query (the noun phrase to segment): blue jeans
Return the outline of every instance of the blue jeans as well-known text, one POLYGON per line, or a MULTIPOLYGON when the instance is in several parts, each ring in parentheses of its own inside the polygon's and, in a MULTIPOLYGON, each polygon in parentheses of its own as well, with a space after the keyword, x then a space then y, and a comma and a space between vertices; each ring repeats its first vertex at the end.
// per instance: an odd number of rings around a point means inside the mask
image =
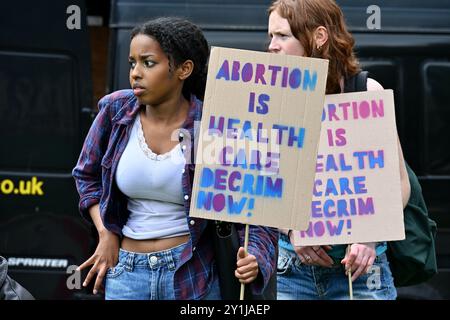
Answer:
MULTIPOLYGON (((183 250, 188 243, 185 243, 170 249, 149 253, 137 253, 126 251, 120 248, 119 255, 119 262, 115 267, 108 270, 105 279, 105 300, 174 300, 174 275, 179 266, 179 259, 183 250)), ((216 275, 210 290, 203 299, 208 300, 221 299, 218 276, 216 275)))
MULTIPOLYGON (((302 264, 296 253, 280 247, 279 250, 277 273, 278 300, 344 300, 349 299, 349 293, 348 278, 345 274, 344 266, 339 263, 335 263, 331 268, 327 268, 318 266, 310 266, 302 264)), ((361 300, 396 300, 397 293, 387 259, 386 254, 383 253, 377 257, 373 265, 367 274, 360 275, 353 283, 353 298, 361 300)))

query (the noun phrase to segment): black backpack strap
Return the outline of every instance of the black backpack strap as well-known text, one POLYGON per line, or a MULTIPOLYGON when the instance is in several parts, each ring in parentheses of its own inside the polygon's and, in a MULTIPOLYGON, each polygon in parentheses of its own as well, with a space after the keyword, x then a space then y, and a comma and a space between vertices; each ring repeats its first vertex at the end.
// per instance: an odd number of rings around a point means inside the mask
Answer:
POLYGON ((355 75, 345 79, 344 89, 344 93, 351 92, 367 91, 367 84, 368 72, 366 71, 360 71, 359 73, 355 75))

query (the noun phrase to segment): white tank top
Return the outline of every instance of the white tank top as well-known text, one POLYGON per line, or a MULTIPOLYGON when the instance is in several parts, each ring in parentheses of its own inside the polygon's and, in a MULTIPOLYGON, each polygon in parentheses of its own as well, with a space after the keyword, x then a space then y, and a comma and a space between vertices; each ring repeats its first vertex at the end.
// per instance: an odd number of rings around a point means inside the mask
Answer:
POLYGON ((164 154, 158 155, 151 151, 145 140, 139 116, 138 115, 131 131, 130 138, 118 164, 115 177, 118 189, 128 197, 128 203, 127 207, 130 212, 129 218, 122 231, 125 236, 135 239, 146 239, 167 238, 181 235, 190 234, 185 213, 182 186, 182 176, 186 161, 179 143, 172 150, 164 154))

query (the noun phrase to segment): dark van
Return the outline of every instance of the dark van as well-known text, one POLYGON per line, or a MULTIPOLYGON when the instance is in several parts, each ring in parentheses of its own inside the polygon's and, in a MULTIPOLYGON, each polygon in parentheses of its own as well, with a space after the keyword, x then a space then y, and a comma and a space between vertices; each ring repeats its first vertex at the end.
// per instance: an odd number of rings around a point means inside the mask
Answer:
MULTIPOLYGON (((78 290, 80 283, 73 273, 73 266, 85 261, 96 248, 96 231, 82 221, 77 209, 78 197, 70 171, 76 163, 84 138, 96 112, 96 103, 101 96, 112 91, 129 87, 127 60, 130 30, 136 24, 157 16, 170 15, 185 16, 202 27, 211 45, 264 51, 267 43, 267 9, 271 0, 172 0, 160 1, 138 0, 43 0, 38 2, 25 1, 1 1, 0 6, 0 108, 3 119, 0 136, 0 254, 8 259, 10 276, 26 288, 38 299, 97 299, 102 297, 91 295, 91 288, 78 290)), ((450 117, 450 3, 446 1, 395 0, 385 1, 356 0, 340 0, 348 25, 356 40, 356 51, 364 68, 385 87, 394 90, 398 131, 406 159, 419 177, 431 217, 438 224, 437 251, 439 274, 424 284, 399 289, 399 299, 450 299, 450 117)))

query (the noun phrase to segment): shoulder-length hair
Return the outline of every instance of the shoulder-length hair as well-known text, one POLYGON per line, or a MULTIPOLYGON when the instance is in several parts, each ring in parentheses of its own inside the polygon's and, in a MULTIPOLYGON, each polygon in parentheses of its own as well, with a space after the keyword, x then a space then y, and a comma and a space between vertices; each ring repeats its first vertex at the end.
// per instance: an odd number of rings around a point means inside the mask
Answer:
POLYGON ((329 60, 329 67, 327 80, 326 93, 341 93, 340 82, 341 77, 347 78, 356 74, 360 71, 359 63, 353 51, 354 45, 354 39, 347 29, 341 9, 333 0, 275 0, 268 10, 268 13, 275 11, 282 17, 288 20, 292 33, 301 43, 305 51, 305 56, 327 59, 329 60), (314 39, 314 31, 321 26, 326 27, 328 34, 328 40, 321 48, 317 49, 314 39))

